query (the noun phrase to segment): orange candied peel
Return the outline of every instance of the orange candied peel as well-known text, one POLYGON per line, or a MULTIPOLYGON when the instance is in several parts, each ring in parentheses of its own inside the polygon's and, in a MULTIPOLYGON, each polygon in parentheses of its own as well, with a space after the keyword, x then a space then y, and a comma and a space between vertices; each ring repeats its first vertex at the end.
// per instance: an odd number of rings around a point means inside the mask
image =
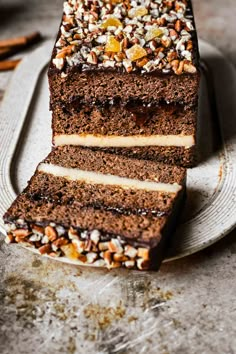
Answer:
POLYGON ((150 41, 155 38, 160 37, 164 34, 162 30, 156 26, 154 26, 148 30, 145 36, 145 40, 148 41, 150 41))
POLYGON ((130 48, 126 50, 126 55, 129 60, 134 61, 138 60, 138 59, 142 58, 147 55, 147 54, 146 50, 139 45, 137 43, 130 48))
POLYGON ((109 36, 105 47, 105 51, 108 52, 120 52, 121 50, 121 43, 117 40, 116 40, 114 36, 109 36))
POLYGON ((67 244, 69 245, 65 245, 61 246, 61 248, 67 258, 74 260, 78 259, 79 257, 79 253, 78 253, 73 245, 74 244, 67 244))
POLYGON ((122 26, 122 24, 119 19, 113 16, 114 17, 110 17, 105 20, 101 25, 100 27, 104 29, 107 29, 109 26, 116 27, 122 26))
POLYGON ((146 7, 142 6, 139 6, 135 8, 131 8, 128 13, 128 16, 131 18, 140 17, 144 16, 148 14, 148 11, 146 7))

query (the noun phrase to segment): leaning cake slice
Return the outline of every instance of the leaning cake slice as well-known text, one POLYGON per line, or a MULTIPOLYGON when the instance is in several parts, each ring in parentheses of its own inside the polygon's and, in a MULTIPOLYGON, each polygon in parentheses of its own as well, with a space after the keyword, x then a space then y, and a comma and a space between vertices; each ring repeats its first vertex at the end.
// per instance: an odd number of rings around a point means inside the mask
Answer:
POLYGON ((150 161, 132 159, 86 148, 66 146, 56 148, 49 155, 38 167, 28 186, 17 198, 4 216, 7 232, 7 243, 17 242, 36 248, 42 254, 46 254, 53 257, 65 256, 76 263, 111 268, 121 267, 142 269, 157 269, 163 259, 168 238, 173 232, 181 210, 185 194, 186 169, 179 167, 166 165, 150 161))

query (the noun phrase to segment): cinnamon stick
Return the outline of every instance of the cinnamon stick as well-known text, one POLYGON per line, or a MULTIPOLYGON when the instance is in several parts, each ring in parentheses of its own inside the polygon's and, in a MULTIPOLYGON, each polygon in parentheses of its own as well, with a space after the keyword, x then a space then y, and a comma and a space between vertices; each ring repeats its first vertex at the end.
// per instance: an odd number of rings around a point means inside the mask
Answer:
POLYGON ((40 33, 38 32, 34 32, 28 35, 12 38, 0 40, 0 48, 4 48, 21 47, 21 48, 26 46, 37 42, 42 38, 40 33))
POLYGON ((15 69, 18 64, 20 63, 21 59, 16 59, 18 60, 10 60, 4 61, 0 61, 0 71, 4 71, 11 70, 15 69))
POLYGON ((12 55, 16 53, 16 48, 11 48, 7 47, 9 48, 5 47, 7 48, 0 48, 0 60, 7 58, 12 55))

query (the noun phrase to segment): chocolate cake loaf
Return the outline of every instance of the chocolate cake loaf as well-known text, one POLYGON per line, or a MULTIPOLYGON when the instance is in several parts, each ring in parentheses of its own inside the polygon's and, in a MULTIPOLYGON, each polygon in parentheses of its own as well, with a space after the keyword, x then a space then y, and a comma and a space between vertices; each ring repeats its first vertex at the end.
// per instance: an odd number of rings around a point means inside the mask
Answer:
POLYGON ((53 52, 48 74, 49 78, 51 108, 53 113, 53 142, 54 146, 71 145, 86 146, 129 157, 142 158, 192 168, 196 163, 196 145, 197 109, 199 78, 198 48, 191 4, 190 0, 174 1, 159 0, 133 1, 95 1, 69 0, 64 2, 64 11, 61 25, 53 52))
POLYGON ((75 146, 63 146, 55 149, 50 154, 38 167, 27 187, 17 198, 4 216, 7 230, 7 243, 17 242, 37 249, 40 253, 55 257, 63 256, 82 264, 112 268, 121 267, 143 269, 157 269, 164 255, 166 244, 173 231, 184 201, 186 172, 184 168, 143 160, 132 159, 108 153, 75 146))
POLYGON ((118 110, 116 106, 109 105, 105 107, 95 106, 86 106, 76 110, 68 111, 64 108, 57 106, 53 113, 52 125, 53 135, 53 142, 54 146, 71 145, 88 146, 94 148, 104 149, 113 153, 118 153, 126 156, 147 159, 190 167, 194 166, 196 159, 196 110, 192 108, 184 110, 178 105, 170 105, 154 107, 121 107, 118 110))
POLYGON ((197 102, 199 81, 198 45, 191 4, 190 0, 149 0, 141 1, 119 0, 97 1, 85 0, 69 0, 64 2, 64 11, 61 25, 53 52, 48 74, 51 97, 51 107, 63 104, 77 106, 84 104, 104 104, 114 99, 123 103, 136 102, 150 104, 166 103, 170 102, 179 103, 189 106, 196 106, 197 102))

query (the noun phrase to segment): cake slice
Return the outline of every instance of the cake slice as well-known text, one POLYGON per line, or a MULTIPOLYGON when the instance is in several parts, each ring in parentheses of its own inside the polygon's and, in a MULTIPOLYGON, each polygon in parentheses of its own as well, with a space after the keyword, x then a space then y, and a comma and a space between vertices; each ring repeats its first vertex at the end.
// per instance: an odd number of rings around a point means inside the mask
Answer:
POLYGON ((126 106, 118 106, 108 105, 104 107, 98 106, 81 106, 80 109, 73 109, 69 111, 64 107, 58 106, 54 108, 52 121, 53 139, 54 146, 71 145, 85 146, 120 154, 131 157, 148 159, 171 164, 181 165, 185 167, 193 167, 196 162, 196 144, 197 116, 196 109, 191 108, 185 110, 179 105, 170 105, 151 106, 147 107, 134 105, 126 106))
POLYGON ((4 216, 7 232, 7 243, 16 242, 36 248, 40 253, 55 257, 64 256, 77 263, 110 268, 121 267, 143 269, 157 269, 163 259, 168 238, 174 231, 184 201, 186 172, 184 168, 143 160, 132 159, 82 147, 63 146, 55 149, 49 155, 38 167, 27 187, 17 198, 4 216))
POLYGON ((197 106, 199 80, 198 45, 191 4, 191 0, 138 0, 134 1, 126 0, 95 1, 85 0, 69 0, 64 2, 64 10, 61 25, 53 52, 48 73, 51 98, 51 108, 54 109, 55 105, 71 104, 78 107, 82 104, 105 104, 112 100, 124 103, 134 102, 156 104, 173 102, 189 106, 197 106))

